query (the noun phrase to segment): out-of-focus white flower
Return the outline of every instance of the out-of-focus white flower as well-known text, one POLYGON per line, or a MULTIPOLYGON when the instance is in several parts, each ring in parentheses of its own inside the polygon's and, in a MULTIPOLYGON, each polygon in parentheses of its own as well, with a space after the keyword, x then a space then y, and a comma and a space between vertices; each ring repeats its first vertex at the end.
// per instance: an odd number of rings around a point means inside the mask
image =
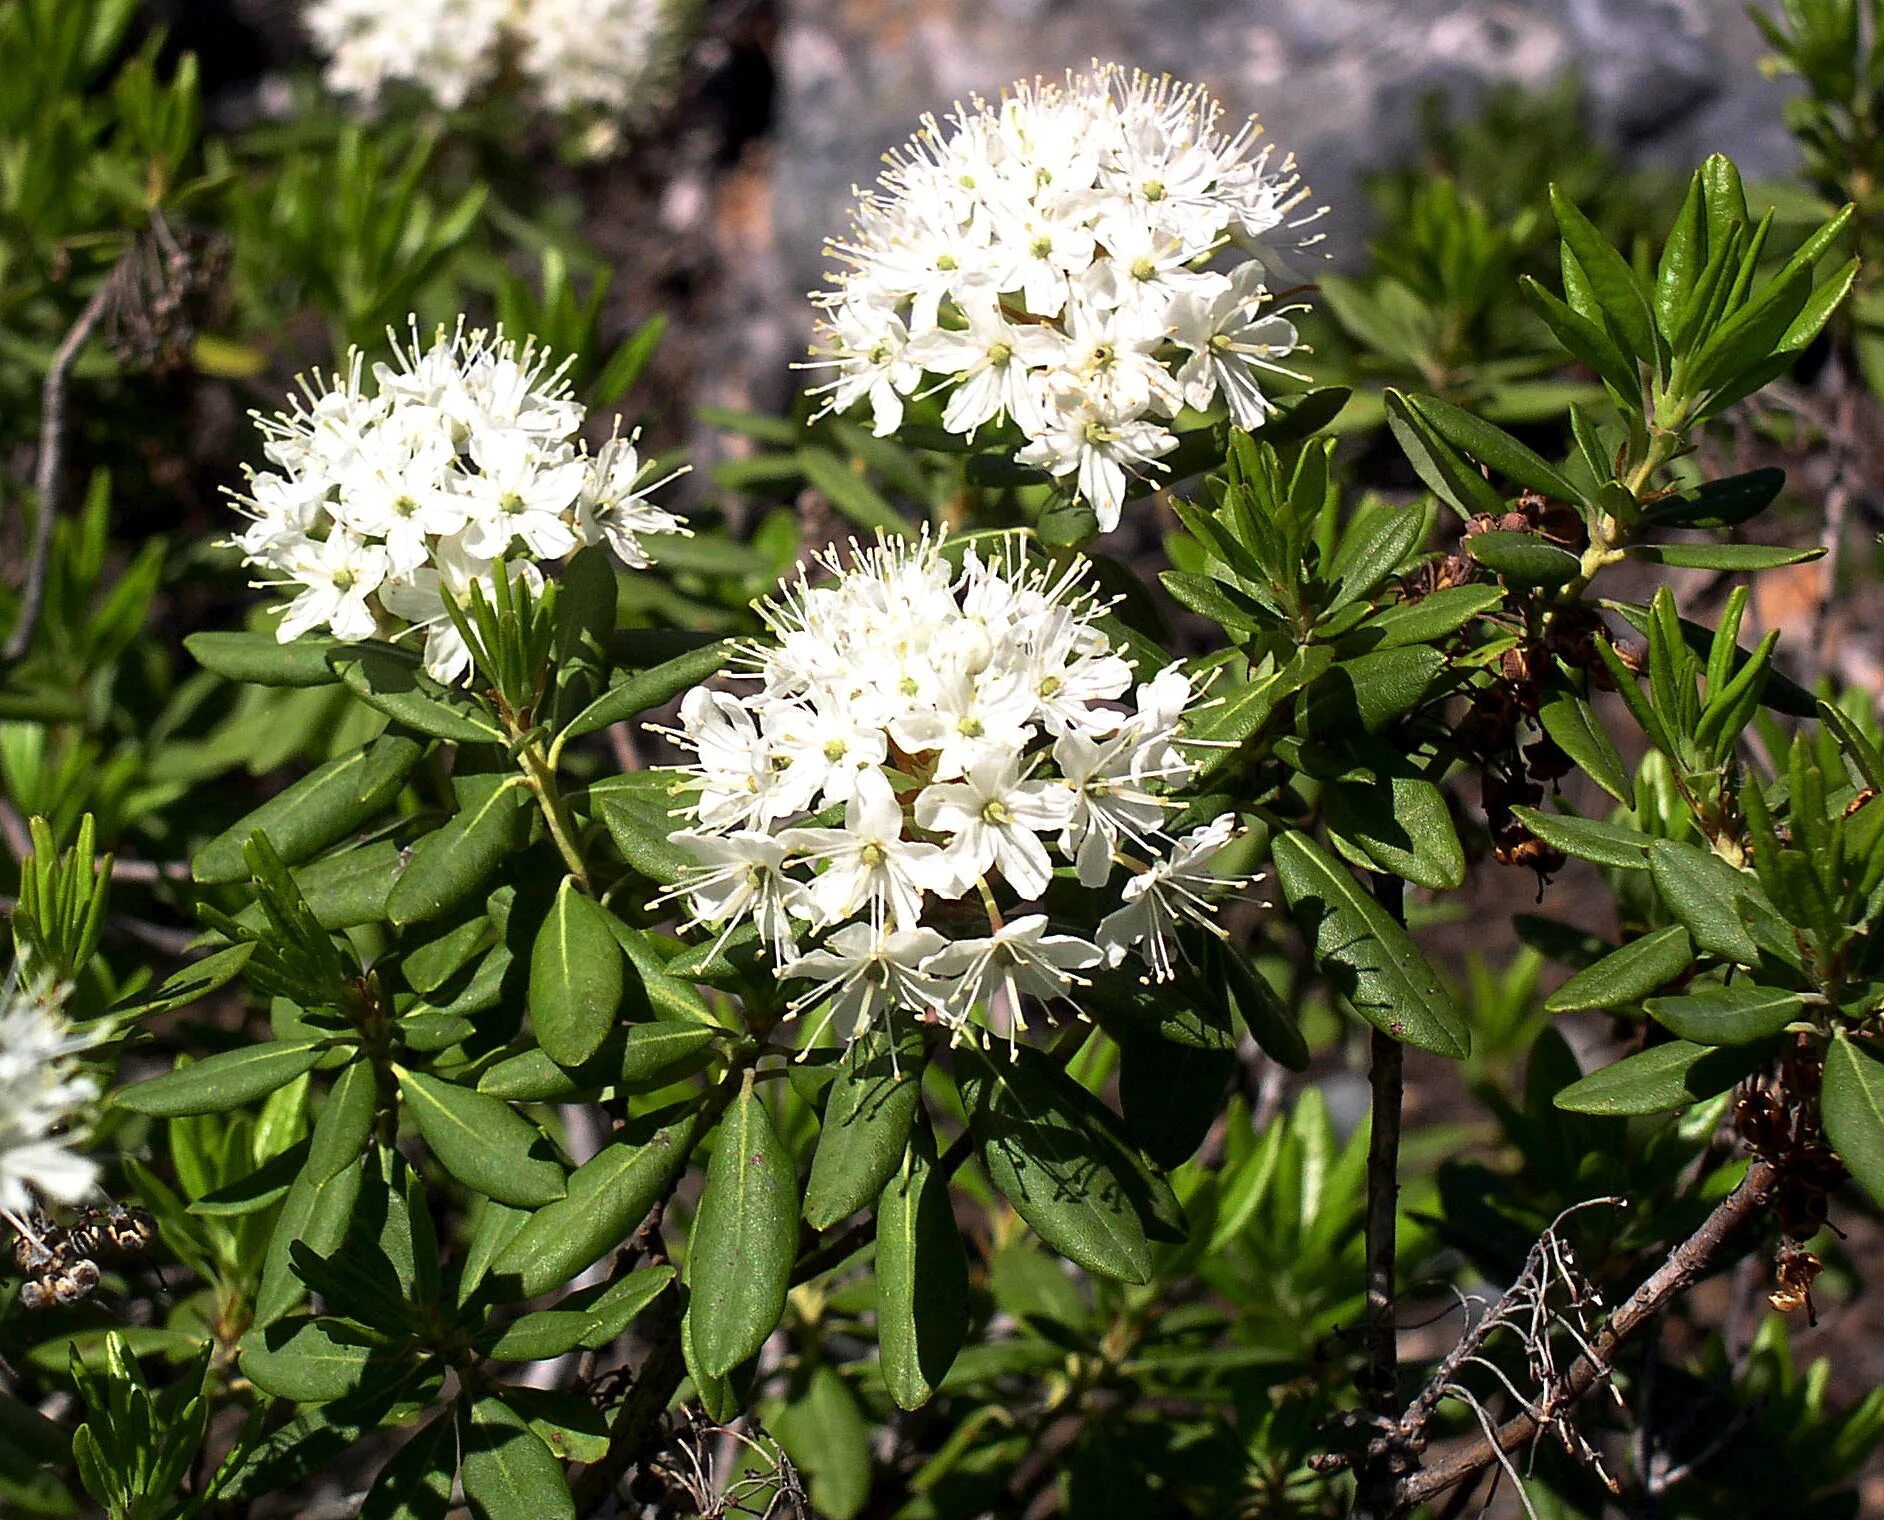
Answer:
POLYGON ((74 1056, 83 1046, 59 1010, 59 1001, 53 988, 30 989, 16 967, 0 984, 0 1211, 22 1220, 40 1203, 77 1204, 96 1181, 96 1165, 78 1149, 80 1120, 99 1094, 95 1081, 75 1070, 74 1056))
POLYGON ((603 120, 618 127, 643 123, 665 105, 691 28, 697 0, 308 0, 303 17, 309 36, 326 61, 327 87, 373 106, 393 85, 418 88, 445 110, 457 109, 493 80, 508 60, 522 76, 536 105, 548 112, 603 120))
POLYGON ((303 19, 315 46, 326 58, 325 83, 333 91, 374 103, 390 86, 404 84, 421 88, 445 109, 456 109, 496 73, 504 31, 516 12, 516 0, 310 0, 303 19))
POLYGON ((374 364, 369 387, 364 357, 355 349, 341 374, 314 377, 285 413, 257 420, 273 470, 253 475, 237 504, 252 521, 234 540, 267 583, 290 594, 278 634, 285 641, 317 629, 346 641, 423 636, 425 668, 437 679, 454 683, 470 670, 470 656, 445 605, 447 594, 461 602, 476 584, 489 592, 501 562, 512 581, 540 587, 543 568, 585 544, 605 543, 632 569, 651 563, 641 535, 685 531, 679 520, 647 500, 653 487, 631 437, 613 437, 592 457, 578 438, 586 411, 570 394, 560 366, 535 346, 458 326, 423 344, 415 331, 394 364, 374 364))
POLYGON ((1261 384, 1298 345, 1295 329, 1278 310, 1253 248, 1282 237, 1310 243, 1300 230, 1315 219, 1291 158, 1261 145, 1253 118, 1233 133, 1219 130, 1222 108, 1204 88, 1099 65, 1057 83, 1023 80, 995 102, 973 99, 942 121, 928 116, 871 190, 860 192, 849 235, 828 245, 838 268, 813 300, 822 308, 810 366, 833 375, 815 388, 831 412, 868 400, 879 435, 900 427, 908 397, 944 392, 943 427, 966 438, 991 425, 1012 429, 1016 459, 1069 482, 1107 531, 1116 526, 1130 480, 1155 471, 1177 442, 1167 424, 1186 406, 1205 410, 1222 400, 1239 427, 1258 427, 1274 409, 1261 384))
MULTIPOLYGON (((1050 933, 1045 898, 1057 869, 1098 890, 1123 863, 1134 881, 1112 906, 1161 905, 1172 890, 1205 890, 1207 856, 1164 833, 1173 794, 1191 775, 1182 728, 1196 694, 1182 670, 1168 669, 1134 688, 1132 668, 1111 643, 1083 560, 1055 569, 1027 558, 1023 540, 989 559, 970 546, 955 563, 928 538, 827 554, 797 578, 761 609, 772 639, 745 652, 742 693, 699 687, 684 697, 672 739, 692 754, 698 790, 677 843, 700 863, 672 894, 689 900, 695 922, 723 937, 750 920, 771 948, 781 979, 811 978, 819 985, 793 1007, 833 999, 832 1017, 849 1030, 899 1006, 980 1039, 991 998, 1004 994, 1009 1031, 1025 1026, 1021 998, 1060 998, 1105 957, 1102 946, 1074 933, 1050 933)), ((1172 936, 1124 938, 1132 926, 1122 919, 1112 937, 1125 949, 1143 941, 1152 972, 1170 974, 1172 936)))

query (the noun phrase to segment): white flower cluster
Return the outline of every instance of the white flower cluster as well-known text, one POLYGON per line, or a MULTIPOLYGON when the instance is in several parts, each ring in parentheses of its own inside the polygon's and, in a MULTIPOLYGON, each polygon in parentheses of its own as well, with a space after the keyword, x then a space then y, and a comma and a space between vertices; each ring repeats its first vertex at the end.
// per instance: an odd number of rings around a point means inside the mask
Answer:
POLYGON ((559 560, 581 545, 606 543, 630 569, 651 564, 640 534, 684 531, 679 520, 646 499, 660 481, 648 481, 633 438, 613 437, 592 456, 578 438, 586 413, 541 350, 460 326, 422 347, 416 333, 395 364, 374 364, 370 391, 364 383, 364 357, 355 349, 343 376, 315 377, 286 413, 258 420, 274 470, 251 475, 247 493, 236 500, 252 522, 234 541, 270 577, 256 584, 287 587, 293 594, 277 630, 283 642, 318 628, 346 642, 423 631, 425 668, 438 680, 455 683, 469 671, 470 655, 445 607, 446 594, 462 601, 475 583, 490 591, 500 560, 511 577, 541 586, 541 563, 559 560))
POLYGON ((1214 873, 1211 862, 1235 833, 1231 816, 1174 840, 1163 830, 1173 791, 1193 773, 1180 733, 1195 692, 1176 666, 1141 684, 1101 627, 1081 561, 1060 573, 1026 563, 1022 551, 992 562, 968 549, 958 572, 930 540, 855 549, 848 569, 830 552, 818 564, 837 578, 814 587, 804 575, 761 610, 776 641, 751 649, 753 693, 697 687, 684 698, 674 739, 693 754, 699 791, 690 829, 673 837, 702 864, 676 891, 690 900, 695 921, 727 933, 750 920, 769 944, 782 977, 813 980, 792 1011, 830 998, 828 1018, 856 1031, 897 1005, 971 1033, 971 1013, 1003 996, 1010 1031, 1024 1026, 1022 997, 1064 998, 1085 981, 1080 972, 1137 953, 1159 979, 1172 975, 1176 928, 1185 918, 1213 927, 1211 896, 1239 882, 1214 873), (1089 893, 1104 889, 1122 867, 1129 879, 1091 939, 1051 931, 1042 898, 1061 863, 1089 893), (841 824, 813 818, 824 809, 841 810, 841 824))
POLYGON ((85 1042, 74 1037, 51 990, 31 991, 17 970, 0 982, 0 1212, 22 1221, 41 1203, 77 1204, 92 1187, 97 1173, 93 1162, 78 1151, 74 1124, 99 1093, 95 1081, 75 1071, 73 1057, 85 1042))
POLYGON ((1203 88, 1106 66, 1053 83, 1020 82, 996 104, 976 99, 940 124, 930 116, 870 191, 860 191, 851 236, 830 246, 843 267, 813 299, 822 307, 812 365, 836 371, 820 388, 831 411, 868 399, 879 436, 898 429, 906 398, 945 392, 944 428, 965 438, 1006 418, 1025 440, 1015 458, 1075 484, 1106 532, 1117 525, 1128 477, 1152 468, 1177 445, 1168 423, 1184 407, 1205 409, 1221 396, 1237 426, 1254 429, 1275 408, 1259 384, 1298 345, 1295 327, 1273 307, 1263 265, 1246 256, 1248 242, 1314 219, 1295 214, 1306 196, 1291 159, 1259 146, 1253 118, 1231 136, 1216 130, 1222 107, 1203 88))
POLYGON ((393 84, 409 84, 424 90, 443 109, 457 109, 498 74, 507 57, 513 59, 538 105, 551 112, 593 113, 622 119, 643 113, 666 87, 685 32, 686 0, 310 0, 304 15, 308 32, 325 59, 328 88, 373 104, 393 84))

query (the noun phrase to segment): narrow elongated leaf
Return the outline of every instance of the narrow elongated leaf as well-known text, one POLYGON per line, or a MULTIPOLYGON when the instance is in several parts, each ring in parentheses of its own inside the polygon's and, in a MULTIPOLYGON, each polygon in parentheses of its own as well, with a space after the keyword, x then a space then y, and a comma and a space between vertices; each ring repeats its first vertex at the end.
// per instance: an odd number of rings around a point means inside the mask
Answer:
POLYGON ((456 1420, 448 1410, 410 1437, 381 1469, 361 1508, 358 1520, 446 1520, 451 1508, 459 1459, 456 1420))
POLYGON ((1619 402, 1632 409, 1641 409, 1643 386, 1635 361, 1626 356, 1607 331, 1573 309, 1527 273, 1518 279, 1520 294, 1545 323, 1561 346, 1596 372, 1619 402))
POLYGON ((827 449, 808 447, 799 450, 798 463, 807 481, 853 524, 866 530, 881 530, 893 536, 900 536, 909 527, 900 514, 862 474, 856 472, 827 449))
POLYGON ((1363 628, 1380 633, 1376 648, 1386 649, 1432 643, 1458 630, 1476 617, 1501 604, 1505 592, 1497 585, 1463 585, 1443 588, 1415 601, 1403 601, 1376 614, 1363 628))
POLYGON ((918 1408, 934 1394, 962 1346, 968 1325, 969 1283, 965 1251, 948 1194, 947 1181, 937 1169, 934 1142, 925 1123, 914 1129, 903 1160, 886 1185, 878 1202, 876 1272, 878 1291, 877 1327, 882 1377, 895 1403, 906 1411, 918 1408))
POLYGON ((561 1065, 577 1067, 594 1055, 612 1029, 622 998, 624 978, 622 953, 608 925, 609 911, 579 889, 573 878, 565 878, 535 939, 531 960, 529 1002, 532 1025, 543 1050, 561 1065))
POLYGON ((1634 806, 1633 783, 1614 743, 1587 700, 1572 693, 1563 693, 1544 703, 1538 716, 1547 734, 1591 779, 1628 808, 1634 806))
POLYGON ((1468 521, 1476 516, 1501 514, 1505 507, 1505 497, 1421 416, 1413 409, 1404 393, 1389 389, 1384 394, 1388 422, 1396 440, 1425 485, 1468 521))
POLYGON ((1131 1146, 1114 1116, 1038 1052, 1024 1049, 1013 1063, 990 1062, 963 1085, 970 1123, 991 1179, 1043 1241, 1085 1269, 1132 1283, 1148 1281, 1151 1268, 1151 1230, 1168 1239, 1181 1234, 1175 1199, 1161 1174, 1131 1146))
POLYGON ((494 1260, 493 1273, 515 1279, 515 1296, 534 1297, 557 1287, 625 1241, 641 1223, 654 1202, 691 1151, 696 1120, 691 1116, 658 1130, 641 1143, 615 1142, 568 1176, 566 1197, 535 1212, 494 1260))
POLYGON ((250 872, 244 853, 249 839, 258 831, 266 836, 285 866, 298 864, 355 832, 392 802, 408 773, 423 753, 422 745, 402 736, 384 735, 372 745, 326 763, 281 792, 206 844, 191 863, 194 878, 208 885, 246 880, 250 872), (360 781, 371 768, 379 783, 362 795, 360 781))
POLYGON ((462 1486, 476 1520, 576 1520, 577 1512, 560 1463, 545 1442, 531 1430, 525 1420, 494 1395, 477 1399, 467 1410, 461 1401, 458 1414, 462 1486))
POLYGON ((671 836, 681 825, 674 815, 683 808, 685 776, 677 771, 653 770, 635 774, 635 785, 592 794, 597 810, 625 861, 639 874, 663 886, 673 885, 698 864, 696 858, 671 842, 671 836))
POLYGON ((1799 994, 1781 989, 1738 983, 1680 996, 1652 998, 1644 1005, 1652 1017, 1684 1040, 1708 1046, 1734 1046, 1770 1039, 1801 1015, 1804 1005, 1799 994))
POLYGON ((1629 546, 1624 552, 1632 558, 1664 566, 1736 572, 1758 572, 1822 559, 1827 550, 1819 546, 1797 548, 1752 544, 1698 542, 1677 544, 1638 544, 1629 546))
POLYGON ((806 1189, 804 1215, 814 1229, 823 1230, 863 1208, 880 1193, 900 1164, 919 1105, 925 1054, 920 1027, 906 1018, 892 1037, 879 1025, 851 1042, 830 1086, 821 1132, 806 1189))
POLYGON ((1238 747, 1259 732, 1280 704, 1329 668, 1335 656, 1327 646, 1305 646, 1278 669, 1252 674, 1245 684, 1225 694, 1220 704, 1204 709, 1198 716, 1190 736, 1223 747, 1206 749, 1198 756, 1198 770, 1193 783, 1200 787, 1234 761, 1238 747))
POLYGON ((314 1133, 310 1163, 290 1188, 269 1241, 255 1304, 255 1324, 266 1325, 294 1308, 306 1297, 307 1288, 293 1269, 293 1249, 300 1244, 323 1255, 332 1253, 343 1242, 364 1180, 358 1155, 320 1180, 311 1159, 324 1151, 322 1130, 329 1117, 325 1112, 314 1133))
POLYGON ((1676 923, 1635 938, 1573 976, 1545 1001, 1547 1013, 1626 1008, 1664 987, 1687 971, 1693 961, 1693 946, 1686 929, 1676 923))
POLYGON ((1235 1011, 1265 1054, 1291 1070, 1306 1070, 1310 1061, 1310 1051, 1286 1005, 1238 946, 1227 940, 1206 945, 1206 968, 1220 969, 1235 1011))
POLYGON ((1408 404, 1440 435, 1494 471, 1522 487, 1563 503, 1579 502, 1581 495, 1559 471, 1533 450, 1499 428, 1447 402, 1431 396, 1409 397, 1408 404))
POLYGON ((117 1094, 116 1103, 135 1112, 162 1118, 229 1112, 277 1090, 314 1067, 328 1048, 324 1041, 275 1041, 224 1052, 135 1085, 117 1094))
POLYGON ((128 1005, 115 1009, 114 1013, 126 1019, 146 1019, 190 1005, 230 982, 243 970, 256 948, 253 943, 243 942, 226 948, 188 966, 170 976, 150 995, 128 1005))
POLYGON ((435 918, 481 890, 516 847, 531 796, 519 776, 512 775, 475 775, 453 780, 461 810, 418 843, 385 906, 394 923, 407 924, 435 918))
POLYGON ((1684 843, 1657 839, 1649 844, 1650 872, 1658 892, 1674 914, 1686 925, 1698 949, 1749 967, 1757 963, 1759 950, 1736 907, 1738 897, 1753 890, 1753 878, 1739 871, 1718 856, 1684 843))
POLYGON ((872 1474, 871 1427, 850 1387, 834 1367, 824 1362, 812 1368, 801 1396, 790 1400, 768 1419, 769 1428, 807 1481, 816 1515, 832 1520, 855 1520, 869 1498, 872 1474))
POLYGON ((341 647, 337 640, 306 635, 283 644, 273 632, 200 632, 184 639, 186 649, 204 668, 232 680, 265 687, 306 688, 334 684, 341 678, 329 666, 329 655, 341 647))
POLYGON ((1786 477, 1783 469, 1765 468, 1734 476, 1705 482, 1691 490, 1659 498, 1643 515, 1648 525, 1703 529, 1729 528, 1750 519, 1769 507, 1784 487, 1786 477))
POLYGON ((1563 585, 1576 576, 1582 566, 1579 557, 1539 534, 1522 530, 1496 529, 1472 535, 1464 541, 1470 556, 1514 585, 1547 588, 1563 585))
POLYGON ((1556 1095, 1555 1106, 1566 1111, 1609 1116, 1641 1115, 1678 1109, 1728 1090, 1757 1066, 1766 1052, 1758 1046, 1716 1048, 1678 1039, 1629 1056, 1570 1085, 1556 1095))
POLYGON ((690 1238, 686 1266, 691 1296, 687 1312, 701 1364, 707 1374, 720 1377, 757 1352, 782 1317, 797 1243, 799 1203, 794 1165, 749 1077, 723 1120, 690 1238))
POLYGON ((1359 865, 1389 871, 1430 890, 1449 890, 1462 884, 1465 872, 1464 852, 1442 792, 1423 777, 1393 774, 1371 784, 1332 782, 1323 794, 1326 823, 1330 833, 1357 848, 1364 856, 1359 865))
POLYGON ((524 1315, 503 1329, 489 1344, 488 1354, 495 1359, 514 1362, 549 1360, 577 1348, 599 1349, 614 1341, 675 1277, 674 1269, 666 1265, 633 1271, 619 1281, 571 1295, 553 1308, 524 1315))
POLYGON ((665 704, 695 686, 705 682, 725 666, 734 651, 731 641, 722 641, 688 651, 651 668, 639 671, 599 696, 571 720, 565 732, 572 738, 589 734, 665 704))
POLYGON ((1877 1204, 1884 1204, 1884 1062, 1840 1029, 1827 1050, 1822 1093, 1823 1119, 1826 1135, 1853 1176, 1877 1204))
POLYGON ((498 1202, 525 1208, 546 1205, 565 1196, 565 1176, 542 1134, 502 1100, 422 1073, 399 1069, 398 1076, 408 1112, 440 1164, 461 1182, 498 1202))
POLYGON ((504 743, 507 738, 500 723, 468 695, 442 687, 421 673, 404 653, 368 645, 343 646, 331 656, 331 662, 350 691, 376 709, 417 732, 457 743, 504 743))
POLYGON ((1655 353, 1654 324, 1649 304, 1631 267, 1589 220, 1554 184, 1550 189, 1551 205, 1565 244, 1581 268, 1605 316, 1639 359, 1651 362, 1655 353))
POLYGON ((1649 837, 1628 826, 1581 818, 1570 814, 1546 814, 1530 807, 1518 806, 1513 809, 1514 815, 1541 840, 1566 854, 1601 865, 1633 870, 1647 869, 1649 837))
POLYGON ((1402 927, 1314 841, 1295 831, 1277 835, 1271 847, 1279 884, 1324 976, 1359 1015, 1392 1037, 1444 1056, 1462 1059, 1469 1047, 1469 1034, 1455 1002, 1402 927))
POLYGON ((296 1315, 249 1332, 241 1342, 241 1363, 244 1374, 266 1393, 306 1404, 323 1403, 346 1396, 360 1388, 367 1373, 372 1348, 344 1337, 336 1338, 333 1321, 296 1315))

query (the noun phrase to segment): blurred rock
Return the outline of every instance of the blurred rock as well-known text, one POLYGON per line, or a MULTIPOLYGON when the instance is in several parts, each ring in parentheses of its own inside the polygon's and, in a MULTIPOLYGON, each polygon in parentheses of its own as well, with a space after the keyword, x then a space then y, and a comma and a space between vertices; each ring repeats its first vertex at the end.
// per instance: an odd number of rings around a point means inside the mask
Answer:
POLYGON ((1420 100, 1434 91, 1467 103, 1489 85, 1505 82, 1541 86, 1570 69, 1587 81, 1596 130, 1633 159, 1683 167, 1716 149, 1731 152, 1751 175, 1783 170, 1794 157, 1779 117, 1784 87, 1759 74, 1762 41, 1739 4, 1718 0, 946 0, 796 0, 782 8, 777 56, 780 91, 775 129, 779 248, 793 287, 808 290, 820 282, 822 239, 842 229, 852 186, 874 180, 882 153, 908 136, 919 114, 1036 73, 1055 74, 1096 57, 1207 82, 1234 115, 1256 111, 1277 143, 1294 151, 1318 196, 1330 204, 1328 249, 1339 262, 1358 253, 1364 229, 1356 215, 1358 176, 1409 154, 1420 100))

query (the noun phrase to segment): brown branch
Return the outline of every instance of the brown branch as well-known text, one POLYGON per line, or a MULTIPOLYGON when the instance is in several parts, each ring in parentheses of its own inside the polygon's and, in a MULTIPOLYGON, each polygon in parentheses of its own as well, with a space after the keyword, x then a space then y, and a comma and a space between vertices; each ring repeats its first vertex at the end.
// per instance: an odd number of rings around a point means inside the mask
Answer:
POLYGON ((93 294, 55 353, 42 385, 41 420, 36 476, 37 508, 18 617, 3 654, 8 661, 18 660, 30 645, 43 605, 52 527, 58 513, 62 485, 67 386, 73 365, 104 314, 115 282, 108 277, 93 294))
POLYGON ((1770 1161, 1756 1160, 1740 1184, 1616 1311, 1583 1354, 1555 1384, 1544 1391, 1535 1411, 1516 1414, 1487 1438, 1398 1482, 1390 1514, 1401 1515, 1472 1478, 1546 1429, 1556 1417, 1613 1375, 1615 1355, 1624 1342, 1659 1314, 1707 1271, 1735 1233, 1748 1221, 1768 1208, 1779 1182, 1779 1168, 1770 1161))

